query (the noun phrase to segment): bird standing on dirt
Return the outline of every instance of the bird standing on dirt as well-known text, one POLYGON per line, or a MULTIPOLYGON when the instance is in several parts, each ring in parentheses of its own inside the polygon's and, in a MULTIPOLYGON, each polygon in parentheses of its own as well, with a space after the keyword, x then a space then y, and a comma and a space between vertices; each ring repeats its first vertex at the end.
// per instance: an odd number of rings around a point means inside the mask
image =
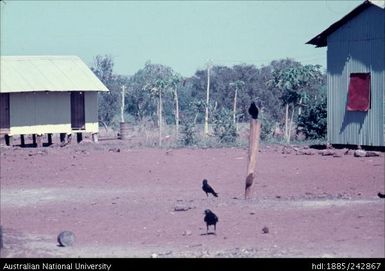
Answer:
POLYGON ((385 198, 385 194, 383 194, 379 192, 378 195, 378 197, 383 198, 385 198))
POLYGON ((214 230, 216 233, 216 224, 218 221, 218 217, 209 209, 207 209, 203 212, 205 213, 204 222, 206 222, 207 229, 207 233, 208 233, 210 224, 211 225, 214 225, 214 230))
POLYGON ((210 193, 214 195, 216 197, 218 197, 218 195, 210 185, 209 185, 207 180, 205 179, 204 178, 202 188, 205 193, 206 193, 207 197, 208 197, 209 192, 210 193))

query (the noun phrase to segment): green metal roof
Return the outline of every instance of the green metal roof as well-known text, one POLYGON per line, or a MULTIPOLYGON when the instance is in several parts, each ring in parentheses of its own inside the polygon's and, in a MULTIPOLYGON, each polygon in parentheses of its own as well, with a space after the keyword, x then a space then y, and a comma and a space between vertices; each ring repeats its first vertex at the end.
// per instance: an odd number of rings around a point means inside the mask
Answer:
POLYGON ((105 85, 100 81, 83 61, 78 56, 1 56, 0 77, 0 93, 24 92, 41 91, 108 91, 105 85))

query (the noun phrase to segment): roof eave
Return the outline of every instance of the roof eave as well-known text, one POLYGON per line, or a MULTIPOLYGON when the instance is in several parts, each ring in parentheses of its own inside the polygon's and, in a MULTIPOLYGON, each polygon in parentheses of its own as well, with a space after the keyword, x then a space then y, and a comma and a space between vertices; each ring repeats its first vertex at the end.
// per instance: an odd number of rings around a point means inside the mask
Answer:
POLYGON ((317 35, 317 36, 305 43, 305 44, 309 44, 314 45, 317 47, 315 48, 326 47, 327 45, 327 39, 320 35, 317 35))
POLYGON ((311 44, 316 46, 316 48, 323 47, 327 46, 327 37, 332 33, 336 31, 340 26, 344 24, 352 18, 356 16, 370 6, 378 6, 367 0, 365 0, 365 1, 351 11, 339 20, 331 25, 326 29, 322 32, 307 42, 305 43, 307 44, 311 44))

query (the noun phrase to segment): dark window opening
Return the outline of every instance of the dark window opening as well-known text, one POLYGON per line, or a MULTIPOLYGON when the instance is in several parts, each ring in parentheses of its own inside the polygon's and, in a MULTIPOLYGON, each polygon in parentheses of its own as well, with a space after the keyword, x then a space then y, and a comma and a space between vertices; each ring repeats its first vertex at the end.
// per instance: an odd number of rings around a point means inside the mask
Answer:
POLYGON ((10 126, 10 100, 9 93, 0 93, 0 130, 4 130, 4 132, 7 132, 9 130, 10 126))
POLYGON ((75 91, 71 92, 71 128, 74 130, 81 130, 85 129, 85 107, 84 96, 84 92, 80 92, 75 91))
POLYGON ((348 92, 347 109, 349 111, 368 111, 370 108, 371 99, 370 90, 370 82, 371 80, 370 73, 351 73, 350 76, 349 88, 348 92))

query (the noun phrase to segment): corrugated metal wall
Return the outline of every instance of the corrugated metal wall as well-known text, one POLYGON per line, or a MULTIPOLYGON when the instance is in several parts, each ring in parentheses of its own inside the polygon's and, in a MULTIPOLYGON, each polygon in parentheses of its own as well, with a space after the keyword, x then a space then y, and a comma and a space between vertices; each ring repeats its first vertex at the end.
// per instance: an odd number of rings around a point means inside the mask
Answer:
POLYGON ((346 144, 380 146, 385 146, 385 73, 385 10, 377 7, 370 7, 344 25, 328 37, 327 65, 328 75, 328 141, 333 144, 346 144), (367 112, 356 112, 346 111, 348 89, 350 74, 358 72, 371 72, 371 109, 367 112))
MULTIPOLYGON (((70 92, 26 92, 22 93, 10 93, 10 135, 27 134, 64 133, 71 133, 71 119, 70 92)), ((97 98, 97 92, 85 92, 85 132, 96 133, 98 132, 97 98)))

